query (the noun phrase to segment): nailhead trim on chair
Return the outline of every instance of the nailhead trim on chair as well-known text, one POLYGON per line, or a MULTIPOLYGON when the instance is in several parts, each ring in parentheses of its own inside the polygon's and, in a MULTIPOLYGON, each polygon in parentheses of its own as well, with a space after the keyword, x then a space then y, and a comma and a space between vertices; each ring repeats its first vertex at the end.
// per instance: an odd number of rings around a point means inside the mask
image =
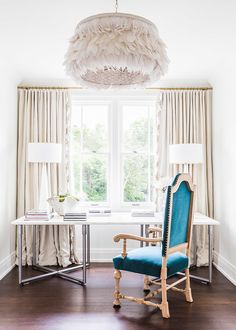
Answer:
POLYGON ((168 230, 169 232, 169 223, 170 205, 171 187, 172 186, 168 186, 167 191, 167 197, 166 201, 168 204, 166 208, 165 214, 164 225, 163 239, 162 248, 162 256, 166 256, 167 250, 168 230))

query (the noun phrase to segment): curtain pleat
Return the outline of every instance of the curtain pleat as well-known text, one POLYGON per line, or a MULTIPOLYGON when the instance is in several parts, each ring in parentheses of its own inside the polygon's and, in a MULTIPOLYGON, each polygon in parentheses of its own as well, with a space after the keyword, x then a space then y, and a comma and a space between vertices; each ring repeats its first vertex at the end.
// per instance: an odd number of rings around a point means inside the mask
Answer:
MULTIPOLYGON (((212 124, 211 120, 212 116, 212 94, 210 90, 182 90, 178 91, 174 90, 170 91, 160 91, 159 113, 158 117, 160 121, 159 127, 158 142, 159 150, 158 148, 157 180, 161 181, 163 178, 172 176, 179 172, 183 171, 183 165, 169 165, 168 152, 170 144, 187 143, 202 143, 204 151, 204 160, 202 165, 190 165, 190 174, 193 178, 193 182, 197 185, 197 190, 195 204, 195 210, 212 217, 213 217, 213 182, 212 159, 212 124)), ((197 254, 196 264, 199 266, 208 264, 208 251, 207 247, 208 241, 207 228, 203 226, 194 227, 192 250, 192 259, 195 250, 197 254)), ((159 208, 162 203, 158 203, 159 208)))
MULTIPOLYGON (((27 211, 38 207, 39 187, 42 169, 42 165, 38 163, 27 163, 27 153, 28 143, 32 142, 61 143, 63 152, 63 160, 61 164, 46 164, 48 179, 49 194, 54 195, 61 193, 66 193, 68 190, 68 184, 69 180, 68 175, 69 162, 68 155, 70 114, 71 106, 70 95, 67 90, 43 89, 19 89, 18 94, 18 145, 17 190, 17 217, 23 216, 27 211)), ((78 254, 74 250, 77 244, 74 233, 74 228, 69 226, 39 226, 37 246, 39 256, 38 261, 40 265, 57 265, 66 266, 74 262, 78 262, 78 254)), ((24 226, 23 253, 23 264, 32 265, 32 250, 33 236, 32 227, 24 226)))

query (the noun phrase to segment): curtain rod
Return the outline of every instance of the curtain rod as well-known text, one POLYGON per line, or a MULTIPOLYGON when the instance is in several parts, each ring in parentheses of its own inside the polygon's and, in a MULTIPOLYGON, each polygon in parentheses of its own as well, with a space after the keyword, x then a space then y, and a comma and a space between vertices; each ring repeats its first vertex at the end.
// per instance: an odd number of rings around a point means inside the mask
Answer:
MULTIPOLYGON (((158 90, 156 91, 163 90, 203 90, 211 90, 214 88, 210 87, 170 87, 152 87, 150 88, 144 88, 144 90, 148 90, 153 91, 158 90)), ((67 87, 57 86, 59 87, 53 86, 18 86, 17 89, 50 89, 69 90, 86 90, 85 88, 81 87, 67 87)))

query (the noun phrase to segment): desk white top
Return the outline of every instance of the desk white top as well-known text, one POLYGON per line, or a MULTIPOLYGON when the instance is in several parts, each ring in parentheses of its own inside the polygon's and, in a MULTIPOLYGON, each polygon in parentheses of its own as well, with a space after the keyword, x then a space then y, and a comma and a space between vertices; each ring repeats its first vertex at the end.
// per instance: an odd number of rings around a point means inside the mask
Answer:
MULTIPOLYGON (((107 216, 90 216, 85 220, 68 220, 64 221, 63 217, 58 216, 54 216, 51 220, 24 220, 24 216, 18 219, 11 222, 14 225, 81 225, 85 224, 90 225, 126 225, 157 224, 162 224, 163 220, 163 213, 160 212, 156 213, 154 217, 135 217, 131 216, 131 213, 121 212, 114 212, 107 216)), ((219 225, 219 222, 200 213, 195 213, 194 218, 193 225, 213 225, 211 226, 219 225)))

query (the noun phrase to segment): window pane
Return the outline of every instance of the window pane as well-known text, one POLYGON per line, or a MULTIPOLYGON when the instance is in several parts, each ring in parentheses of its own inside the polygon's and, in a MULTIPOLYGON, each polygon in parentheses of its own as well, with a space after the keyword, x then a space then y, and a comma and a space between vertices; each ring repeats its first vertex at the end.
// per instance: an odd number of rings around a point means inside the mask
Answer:
POLYGON ((123 150, 128 151, 136 151, 147 152, 148 148, 148 106, 137 106, 131 105, 129 106, 123 106, 122 118, 123 120, 123 150))
POLYGON ((71 122, 72 120, 72 148, 73 158, 74 160, 74 155, 78 154, 79 151, 80 153, 81 145, 81 108, 80 106, 76 106, 74 107, 73 108, 72 117, 71 122))
POLYGON ((156 172, 155 167, 156 163, 155 165, 155 160, 154 156, 151 156, 150 159, 150 201, 153 202, 155 201, 156 192, 155 191, 156 187, 155 186, 156 179, 155 178, 156 172))
POLYGON ((142 202, 147 201, 148 195, 148 161, 146 156, 142 155, 128 155, 124 157, 123 167, 124 169, 124 179, 123 183, 124 191, 124 202, 142 202))
POLYGON ((156 112, 154 107, 150 107, 150 124, 150 151, 151 153, 155 153, 156 151, 156 133, 156 127, 157 119, 156 112))
POLYGON ((108 106, 104 105, 87 105, 83 107, 83 151, 94 151, 98 152, 107 151, 108 147, 108 106))
POLYGON ((93 155, 89 156, 83 156, 83 176, 82 180, 83 188, 83 194, 84 194, 83 198, 87 201, 107 201, 107 156, 99 155, 93 155))
POLYGON ((81 168, 81 163, 79 158, 78 155, 74 155, 73 157, 72 168, 73 169, 72 180, 73 184, 72 189, 74 195, 80 197, 81 193, 79 192, 81 191, 80 186, 80 182, 81 178, 80 174, 81 168))

